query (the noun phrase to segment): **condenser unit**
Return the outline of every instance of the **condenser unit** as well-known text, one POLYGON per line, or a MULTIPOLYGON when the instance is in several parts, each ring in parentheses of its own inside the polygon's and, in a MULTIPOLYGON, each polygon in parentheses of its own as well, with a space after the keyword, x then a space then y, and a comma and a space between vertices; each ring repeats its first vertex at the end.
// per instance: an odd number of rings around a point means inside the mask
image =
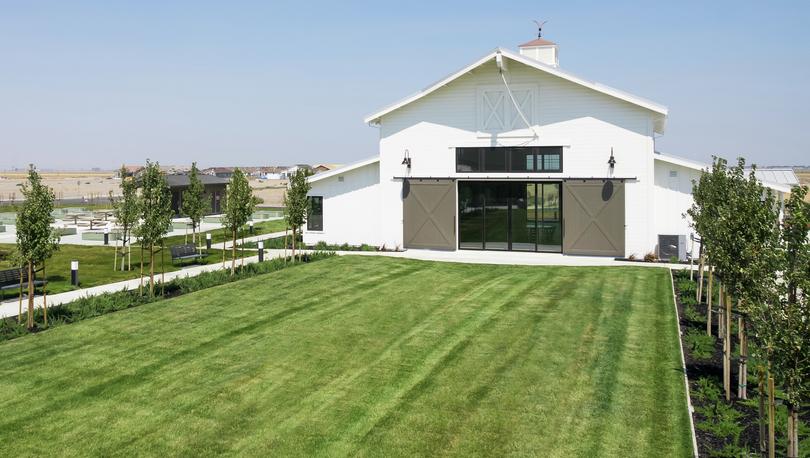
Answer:
POLYGON ((668 235, 658 234, 658 258, 662 260, 668 260, 675 256, 680 261, 687 261, 687 248, 686 235, 668 235))

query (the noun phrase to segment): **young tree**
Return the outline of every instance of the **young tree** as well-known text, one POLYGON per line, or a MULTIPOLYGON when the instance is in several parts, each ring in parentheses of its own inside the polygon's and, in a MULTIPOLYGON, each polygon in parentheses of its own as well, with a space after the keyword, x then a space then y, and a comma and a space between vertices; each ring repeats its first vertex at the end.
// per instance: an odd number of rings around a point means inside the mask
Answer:
MULTIPOLYGON (((134 229, 142 248, 148 248, 150 263, 150 296, 154 296, 154 288, 155 280, 154 276, 155 246, 161 246, 165 235, 170 230, 172 213, 171 204, 171 194, 165 176, 160 170, 158 161, 153 163, 148 160, 143 170, 140 181, 141 193, 140 215, 141 223, 134 229)), ((141 271, 143 271, 143 254, 141 260, 141 271)))
POLYGON ((234 275, 236 263, 236 246, 238 233, 249 220, 252 213, 255 207, 256 201, 252 194, 252 190, 246 176, 239 168, 235 169, 228 186, 225 207, 225 211, 223 215, 223 226, 228 229, 232 237, 232 256, 231 275, 234 275))
POLYGON ((301 227, 305 222, 310 209, 310 202, 307 195, 311 188, 311 185, 308 180, 309 172, 304 169, 299 169, 289 178, 289 185, 284 197, 284 214, 287 224, 292 229, 292 259, 295 260, 297 235, 301 227))
POLYGON ((794 458, 799 456, 799 444, 798 427, 800 406, 810 398, 810 301, 807 296, 810 292, 810 244, 808 240, 810 224, 810 205, 803 201, 808 188, 798 186, 793 188, 786 206, 786 211, 782 233, 782 247, 779 259, 779 269, 782 275, 775 307, 769 311, 772 319, 771 328, 774 334, 772 355, 774 374, 784 390, 784 396, 788 410, 787 457, 794 458))
MULTIPOLYGON (((16 224, 17 237, 15 258, 23 264, 27 270, 28 284, 28 304, 27 327, 31 330, 34 326, 34 275, 38 266, 42 265, 43 280, 45 277, 45 262, 58 249, 59 235, 51 226, 53 222, 54 195, 51 189, 41 183, 41 178, 32 163, 29 167, 27 182, 22 185, 21 189, 24 199, 17 215, 16 224)), ((43 304, 45 325, 47 326, 47 294, 43 286, 43 304)))
POLYGON ((137 184, 134 177, 128 176, 126 168, 122 165, 120 171, 121 181, 120 185, 121 193, 120 197, 113 199, 113 211, 117 224, 121 226, 122 230, 122 255, 121 270, 131 270, 131 239, 133 230, 137 224, 140 213, 140 199, 137 192, 137 184), (124 257, 127 257, 126 269, 123 261, 124 257))
POLYGON ((189 174, 189 186, 182 194, 182 213, 191 219, 192 225, 192 241, 196 244, 196 232, 204 215, 211 209, 211 202, 205 194, 205 189, 203 184, 199 177, 197 165, 193 161, 191 170, 189 174))

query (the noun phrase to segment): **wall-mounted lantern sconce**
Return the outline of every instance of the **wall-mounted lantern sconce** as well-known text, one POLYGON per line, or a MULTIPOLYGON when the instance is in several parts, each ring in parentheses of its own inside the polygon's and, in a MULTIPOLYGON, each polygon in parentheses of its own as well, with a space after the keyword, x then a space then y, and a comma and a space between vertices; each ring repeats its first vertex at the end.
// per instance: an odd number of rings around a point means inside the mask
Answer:
POLYGON ((401 164, 404 165, 406 165, 410 170, 411 166, 411 158, 409 154, 409 150, 407 149, 406 148, 404 158, 401 164))
POLYGON ((613 152, 613 148, 611 148, 611 154, 609 159, 607 163, 612 171, 615 167, 616 161, 613 152))

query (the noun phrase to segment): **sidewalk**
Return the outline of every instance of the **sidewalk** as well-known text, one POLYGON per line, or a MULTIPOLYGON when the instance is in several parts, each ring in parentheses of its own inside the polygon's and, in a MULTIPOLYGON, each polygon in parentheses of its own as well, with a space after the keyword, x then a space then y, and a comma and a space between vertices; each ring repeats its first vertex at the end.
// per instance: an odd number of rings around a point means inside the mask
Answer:
MULTIPOLYGON (((48 294, 48 308, 73 301, 80 298, 93 296, 105 293, 139 289, 140 277, 133 279, 56 294, 48 294)), ((166 283, 176 278, 192 277, 204 272, 229 269, 232 264, 227 260, 224 266, 220 263, 205 265, 193 266, 176 271, 164 273, 166 283)), ((19 298, 0 303, 0 318, 18 316, 19 298)), ((265 259, 283 256, 283 250, 271 250, 265 253, 265 259)), ((43 296, 36 296, 34 302, 35 308, 42 308, 43 296)), ((244 258, 245 264, 258 262, 258 255, 244 258)), ((27 298, 23 297, 23 311, 27 310, 27 298)), ((144 284, 148 285, 148 276, 144 276, 144 284)), ((237 260, 237 265, 241 264, 241 260, 237 260)), ((161 276, 155 275, 158 280, 161 276)))

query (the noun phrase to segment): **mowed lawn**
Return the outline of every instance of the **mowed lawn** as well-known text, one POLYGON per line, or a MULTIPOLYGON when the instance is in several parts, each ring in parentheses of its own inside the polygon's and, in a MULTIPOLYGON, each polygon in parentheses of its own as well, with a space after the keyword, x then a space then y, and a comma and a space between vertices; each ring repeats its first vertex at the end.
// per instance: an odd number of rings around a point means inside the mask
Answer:
POLYGON ((300 456, 526 455, 543 456, 690 456, 691 443, 669 275, 665 269, 529 267, 452 264, 377 257, 344 256, 298 266, 251 279, 61 327, 0 344, 0 443, 5 456, 44 454, 83 456, 185 455, 300 456))

